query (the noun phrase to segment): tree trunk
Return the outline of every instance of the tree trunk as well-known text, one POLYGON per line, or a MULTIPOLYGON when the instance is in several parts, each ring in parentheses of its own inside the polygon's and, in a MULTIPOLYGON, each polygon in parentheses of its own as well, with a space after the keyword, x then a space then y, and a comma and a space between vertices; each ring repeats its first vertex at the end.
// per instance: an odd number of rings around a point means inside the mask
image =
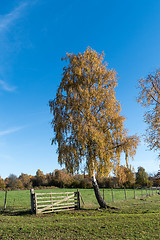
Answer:
POLYGON ((96 180, 95 175, 94 173, 92 177, 92 182, 96 198, 100 206, 100 208, 108 208, 109 207, 106 203, 102 197, 100 193, 99 187, 96 180))

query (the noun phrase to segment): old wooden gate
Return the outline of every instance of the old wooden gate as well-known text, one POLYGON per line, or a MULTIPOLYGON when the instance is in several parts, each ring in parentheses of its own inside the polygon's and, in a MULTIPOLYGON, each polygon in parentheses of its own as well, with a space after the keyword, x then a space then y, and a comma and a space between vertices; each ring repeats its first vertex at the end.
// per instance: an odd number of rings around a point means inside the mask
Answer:
POLYGON ((37 214, 40 213, 48 213, 52 212, 70 210, 79 209, 80 207, 80 202, 79 191, 75 192, 68 192, 52 193, 54 192, 46 193, 34 193, 33 189, 32 188, 31 197, 31 210, 37 214))

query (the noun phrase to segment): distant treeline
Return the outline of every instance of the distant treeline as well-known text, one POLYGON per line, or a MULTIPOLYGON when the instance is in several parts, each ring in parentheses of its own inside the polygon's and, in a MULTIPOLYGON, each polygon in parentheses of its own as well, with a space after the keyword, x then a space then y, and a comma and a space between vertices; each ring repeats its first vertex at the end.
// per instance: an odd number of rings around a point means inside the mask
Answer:
MULTIPOLYGON (((30 175, 22 173, 18 178, 15 174, 11 174, 5 179, 0 178, 0 189, 2 190, 9 189, 7 190, 20 189, 25 189, 47 187, 72 188, 92 188, 92 183, 91 179, 88 175, 82 174, 70 175, 65 169, 61 170, 55 170, 51 173, 44 174, 40 169, 38 169, 35 176, 30 175)), ((153 176, 148 176, 144 168, 140 167, 139 166, 137 174, 131 171, 132 170, 120 165, 120 169, 117 172, 117 176, 113 176, 105 177, 106 176, 101 177, 97 175, 97 180, 100 188, 121 188, 123 187, 128 188, 143 187, 160 186, 160 172, 159 172, 153 176)))

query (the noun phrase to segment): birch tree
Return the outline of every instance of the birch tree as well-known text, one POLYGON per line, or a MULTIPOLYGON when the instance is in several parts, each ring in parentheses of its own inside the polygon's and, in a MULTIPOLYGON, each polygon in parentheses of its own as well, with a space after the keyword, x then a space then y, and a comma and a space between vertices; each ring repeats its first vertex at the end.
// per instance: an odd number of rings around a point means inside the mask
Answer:
POLYGON ((154 74, 150 74, 145 78, 143 78, 138 81, 139 85, 139 94, 138 101, 146 110, 146 112, 144 116, 144 120, 147 124, 148 126, 146 130, 145 137, 145 141, 146 141, 148 145, 150 150, 153 150, 158 151, 158 155, 160 159, 160 70, 157 70, 154 74))
POLYGON ((63 58, 68 64, 63 69, 63 73, 61 82, 58 88, 56 96, 54 100, 49 101, 50 110, 53 115, 53 119, 51 123, 53 128, 54 134, 52 142, 58 144, 57 152, 59 165, 64 165, 69 172, 73 173, 79 169, 82 163, 86 165, 90 176, 92 176, 92 181, 97 199, 101 207, 105 207, 107 206, 101 197, 95 177, 96 170, 100 171, 102 175, 109 174, 111 170, 120 164, 120 159, 122 151, 126 154, 126 158, 134 156, 139 140, 137 136, 129 136, 123 125, 125 118, 120 114, 121 110, 120 102, 115 98, 115 88, 117 85, 117 79, 116 72, 112 69, 108 69, 108 65, 104 60, 104 53, 100 54, 88 47, 84 53, 73 54, 67 53, 65 58, 63 58))

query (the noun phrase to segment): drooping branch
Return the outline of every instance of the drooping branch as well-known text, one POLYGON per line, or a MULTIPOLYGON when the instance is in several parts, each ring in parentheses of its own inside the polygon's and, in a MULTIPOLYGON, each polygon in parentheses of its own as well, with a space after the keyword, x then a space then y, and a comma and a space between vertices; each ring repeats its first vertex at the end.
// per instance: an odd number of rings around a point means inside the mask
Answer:
MULTIPOLYGON (((67 54, 65 60, 68 61, 68 65, 63 69, 63 75, 55 100, 51 100, 49 103, 50 109, 53 114, 52 126, 54 130, 54 143, 58 143, 58 160, 61 165, 64 164, 67 170, 73 173, 76 168, 76 171, 79 167, 83 158, 90 173, 93 173, 93 163, 95 164, 94 168, 95 172, 99 168, 103 174, 107 168, 109 173, 114 165, 119 163, 120 159, 120 154, 123 152, 127 152, 130 157, 134 155, 138 144, 138 140, 137 136, 128 137, 127 132, 124 128, 123 123, 125 119, 124 117, 120 115, 121 109, 120 103, 115 96, 115 88, 117 85, 117 79, 116 72, 107 68, 107 64, 103 62, 104 54, 100 54, 88 47, 87 50, 82 54, 67 54)), ((97 190, 94 191, 98 201, 103 202, 97 190)), ((97 189, 97 181, 93 177, 93 186, 97 189)))

